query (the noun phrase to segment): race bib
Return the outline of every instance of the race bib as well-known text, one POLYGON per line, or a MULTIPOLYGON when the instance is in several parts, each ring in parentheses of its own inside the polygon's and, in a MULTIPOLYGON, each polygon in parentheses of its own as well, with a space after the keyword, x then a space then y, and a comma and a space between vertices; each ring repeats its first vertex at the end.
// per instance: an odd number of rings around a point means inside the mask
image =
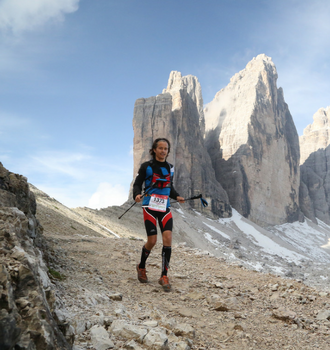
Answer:
POLYGON ((150 200, 148 208, 152 210, 163 212, 165 212, 167 207, 167 204, 168 196, 153 194, 152 193, 150 200))

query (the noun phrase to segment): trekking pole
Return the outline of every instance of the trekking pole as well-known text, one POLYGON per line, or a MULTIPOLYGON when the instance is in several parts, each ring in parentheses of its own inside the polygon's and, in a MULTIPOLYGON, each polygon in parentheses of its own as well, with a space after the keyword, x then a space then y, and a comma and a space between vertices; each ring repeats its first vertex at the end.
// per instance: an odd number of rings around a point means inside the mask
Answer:
MULTIPOLYGON (((142 194, 141 199, 152 189, 157 185, 158 185, 159 182, 163 182, 165 180, 163 179, 156 179, 156 181, 146 192, 142 194)), ((122 215, 117 218, 120 219, 136 204, 138 203, 136 202, 134 202, 122 215)))
MULTIPOLYGON (((136 204, 138 203, 136 202, 134 202, 122 215, 118 217, 118 219, 122 219, 120 218, 122 217, 136 204)), ((145 195, 146 194, 148 193, 146 191, 143 195, 142 193, 141 200, 145 195)))
MULTIPOLYGON (((207 207, 208 206, 208 202, 204 199, 202 198, 202 194, 199 194, 199 195, 184 199, 185 201, 189 200, 200 199, 201 201, 201 203, 203 207, 207 207)), ((174 201, 176 202, 172 202, 175 203, 179 201, 174 201)))
POLYGON ((118 219, 122 219, 120 218, 125 215, 137 202, 134 202, 123 214, 118 217, 118 219))

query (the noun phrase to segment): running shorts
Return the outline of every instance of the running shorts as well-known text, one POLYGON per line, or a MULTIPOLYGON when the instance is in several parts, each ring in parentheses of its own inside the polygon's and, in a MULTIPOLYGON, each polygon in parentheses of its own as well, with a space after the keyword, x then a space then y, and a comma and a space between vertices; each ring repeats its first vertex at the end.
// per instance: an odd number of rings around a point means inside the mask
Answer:
POLYGON ((173 221, 172 214, 170 210, 170 208, 167 208, 166 212, 161 212, 152 210, 147 207, 143 207, 144 221, 147 234, 147 236, 157 235, 157 219, 162 233, 167 230, 172 231, 173 225, 173 221))

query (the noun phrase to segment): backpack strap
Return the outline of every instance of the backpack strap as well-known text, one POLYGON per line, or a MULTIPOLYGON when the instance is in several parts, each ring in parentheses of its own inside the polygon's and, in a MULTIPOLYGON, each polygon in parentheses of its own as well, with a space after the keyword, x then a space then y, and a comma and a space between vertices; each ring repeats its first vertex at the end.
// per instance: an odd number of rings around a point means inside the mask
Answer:
MULTIPOLYGON (((152 175, 145 179, 145 181, 149 180, 153 178, 154 174, 157 174, 161 180, 167 180, 168 182, 168 176, 170 176, 170 183, 165 186, 167 187, 171 187, 172 179, 173 181, 172 176, 171 169, 172 165, 170 163, 166 162, 165 161, 165 166, 167 170, 168 174, 164 174, 160 166, 157 164, 156 163, 154 159, 149 160, 149 164, 152 170, 152 175)), ((151 183, 149 186, 144 189, 148 191, 152 185, 151 183)))

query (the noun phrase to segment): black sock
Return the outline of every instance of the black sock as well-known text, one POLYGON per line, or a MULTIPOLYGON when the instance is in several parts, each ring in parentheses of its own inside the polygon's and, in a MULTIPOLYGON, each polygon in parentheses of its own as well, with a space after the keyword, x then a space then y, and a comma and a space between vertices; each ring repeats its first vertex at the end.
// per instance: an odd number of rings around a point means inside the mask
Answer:
POLYGON ((144 247, 146 246, 143 246, 141 256, 141 260, 139 266, 139 268, 143 268, 143 269, 145 268, 145 264, 148 257, 150 253, 151 252, 144 247))
POLYGON ((167 276, 167 273, 169 266, 171 255, 171 246, 163 246, 162 253, 162 275, 160 276, 167 276))

